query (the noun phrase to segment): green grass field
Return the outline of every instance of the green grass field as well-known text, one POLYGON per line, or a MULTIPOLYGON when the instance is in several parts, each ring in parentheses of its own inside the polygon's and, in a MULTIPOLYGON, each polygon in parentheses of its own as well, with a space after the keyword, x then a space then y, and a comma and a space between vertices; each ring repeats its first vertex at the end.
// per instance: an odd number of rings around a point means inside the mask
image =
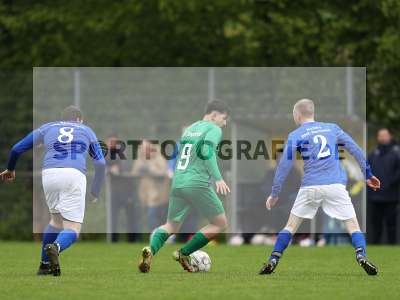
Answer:
POLYGON ((135 244, 113 244, 80 242, 61 255, 62 277, 47 276, 38 278, 35 274, 39 259, 39 243, 15 243, 1 242, 0 247, 1 259, 0 278, 0 299, 72 299, 76 300, 83 299, 99 300, 104 299, 164 299, 267 299, 400 299, 400 247, 368 247, 368 254, 381 270, 378 276, 370 277, 356 264, 351 246, 319 248, 308 248, 292 247, 288 249, 275 274, 271 276, 260 276, 256 275, 270 248, 255 246, 229 247, 224 245, 210 246, 205 248, 213 260, 212 271, 204 274, 198 273, 191 274, 182 271, 176 262, 171 259, 171 254, 177 245, 167 245, 155 258, 151 273, 142 275, 137 272, 138 253, 143 245, 135 244))

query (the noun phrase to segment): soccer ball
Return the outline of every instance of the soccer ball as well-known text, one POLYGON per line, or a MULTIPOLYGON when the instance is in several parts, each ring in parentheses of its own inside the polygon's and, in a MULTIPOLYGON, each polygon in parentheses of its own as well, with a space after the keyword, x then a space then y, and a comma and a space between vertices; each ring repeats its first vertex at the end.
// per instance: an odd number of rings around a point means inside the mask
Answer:
POLYGON ((190 255, 191 259, 191 265, 193 268, 195 273, 196 272, 207 272, 210 270, 211 266, 211 260, 209 256, 206 252, 199 250, 197 251, 196 251, 190 255))

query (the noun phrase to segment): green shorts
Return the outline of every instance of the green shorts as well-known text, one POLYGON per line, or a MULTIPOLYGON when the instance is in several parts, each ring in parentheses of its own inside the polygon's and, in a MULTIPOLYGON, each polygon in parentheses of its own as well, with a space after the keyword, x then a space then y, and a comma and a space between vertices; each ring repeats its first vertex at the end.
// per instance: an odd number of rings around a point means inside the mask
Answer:
POLYGON ((205 217, 209 220, 218 215, 225 213, 222 203, 215 192, 211 187, 189 187, 185 188, 174 188, 170 191, 168 214, 168 221, 183 222, 185 218, 193 208, 197 210, 205 217))

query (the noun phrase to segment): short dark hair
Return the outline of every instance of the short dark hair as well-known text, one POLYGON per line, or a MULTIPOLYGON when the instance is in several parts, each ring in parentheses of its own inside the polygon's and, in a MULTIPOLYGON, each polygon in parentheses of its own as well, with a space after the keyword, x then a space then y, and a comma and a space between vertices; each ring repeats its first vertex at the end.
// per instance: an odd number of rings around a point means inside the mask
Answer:
POLYGON ((72 105, 67 107, 63 110, 62 115, 62 117, 61 115, 63 121, 74 121, 78 119, 82 120, 83 116, 81 110, 77 107, 72 105))
POLYGON ((393 136, 393 132, 390 128, 384 127, 380 127, 377 132, 378 133, 381 131, 385 130, 389 132, 388 133, 392 136, 393 136))
POLYGON ((205 114, 208 114, 214 111, 216 111, 220 113, 225 113, 229 115, 229 110, 228 105, 224 102, 220 100, 213 100, 209 102, 206 104, 205 114))

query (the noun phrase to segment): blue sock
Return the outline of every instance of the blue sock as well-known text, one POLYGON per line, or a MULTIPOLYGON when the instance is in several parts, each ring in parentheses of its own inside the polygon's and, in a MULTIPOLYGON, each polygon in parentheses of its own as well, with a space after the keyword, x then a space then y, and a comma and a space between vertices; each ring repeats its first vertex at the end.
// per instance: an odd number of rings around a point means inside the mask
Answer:
POLYGON ((56 239, 59 233, 62 229, 58 228, 55 227, 49 224, 48 224, 43 233, 42 241, 42 245, 41 258, 42 262, 48 262, 48 257, 47 257, 44 249, 45 245, 53 243, 56 239))
POLYGON ((275 258, 279 259, 289 244, 292 238, 292 234, 287 230, 283 230, 278 233, 278 235, 277 240, 274 246, 274 248, 270 258, 275 258))
POLYGON ((355 248, 356 252, 361 254, 364 256, 366 256, 366 243, 365 238, 363 233, 359 231, 355 232, 353 232, 351 236, 352 242, 353 247, 355 248))
POLYGON ((60 253, 69 247, 76 241, 78 236, 76 232, 74 230, 70 229, 64 229, 64 230, 60 232, 57 238, 54 243, 58 244, 59 246, 59 251, 60 253))

